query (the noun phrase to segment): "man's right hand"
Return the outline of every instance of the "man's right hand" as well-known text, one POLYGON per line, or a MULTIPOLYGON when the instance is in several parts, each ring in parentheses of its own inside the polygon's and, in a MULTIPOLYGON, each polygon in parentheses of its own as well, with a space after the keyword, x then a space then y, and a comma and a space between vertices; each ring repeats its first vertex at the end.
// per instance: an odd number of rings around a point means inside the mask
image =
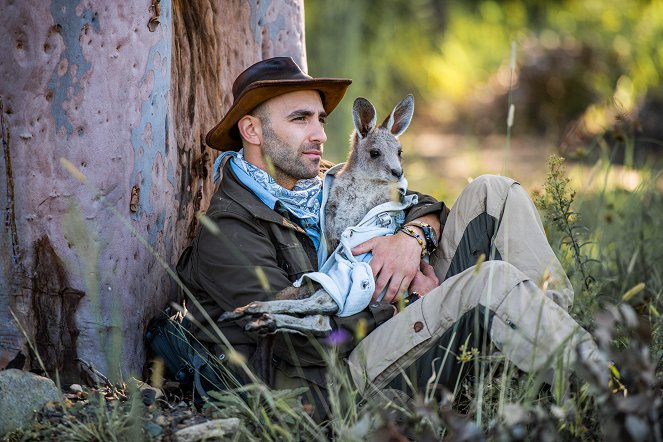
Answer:
POLYGON ((421 255, 421 247, 413 238, 401 232, 392 235, 375 237, 351 249, 354 256, 365 253, 372 252, 373 256, 369 264, 375 278, 375 291, 371 301, 376 300, 386 287, 386 292, 381 303, 392 303, 398 300, 398 297, 404 294, 417 272, 421 255))

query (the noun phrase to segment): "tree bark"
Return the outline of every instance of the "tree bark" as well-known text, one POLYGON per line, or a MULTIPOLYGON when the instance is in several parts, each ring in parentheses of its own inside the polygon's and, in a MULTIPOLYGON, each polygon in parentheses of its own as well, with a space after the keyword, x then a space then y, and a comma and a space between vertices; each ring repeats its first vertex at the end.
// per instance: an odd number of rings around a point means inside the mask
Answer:
POLYGON ((0 25, 5 31, 0 40, 5 59, 0 66, 0 120, 2 143, 0 158, 0 208, 4 210, 0 246, 0 369, 22 352, 30 356, 24 368, 41 368, 35 352, 40 354, 46 372, 58 372, 64 380, 77 379, 75 359, 81 357, 112 377, 140 372, 145 356, 143 337, 147 321, 173 297, 176 287, 150 248, 172 267, 197 228, 195 213, 206 208, 212 192, 211 165, 216 153, 204 145, 204 136, 230 106, 232 80, 247 66, 269 56, 288 55, 305 67, 303 0, 278 1, 240 0, 185 2, 181 0, 146 0, 91 1, 47 0, 4 1, 0 9, 0 25), (78 172, 62 167, 61 158, 71 163, 78 172))

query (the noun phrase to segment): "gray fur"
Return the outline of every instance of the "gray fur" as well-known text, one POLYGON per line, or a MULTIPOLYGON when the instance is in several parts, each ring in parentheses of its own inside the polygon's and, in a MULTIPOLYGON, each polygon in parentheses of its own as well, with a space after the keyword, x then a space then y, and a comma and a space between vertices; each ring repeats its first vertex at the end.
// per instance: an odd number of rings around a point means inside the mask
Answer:
POLYGON ((335 249, 345 228, 358 224, 368 211, 375 206, 400 197, 407 185, 403 172, 401 154, 402 147, 398 138, 409 126, 414 110, 414 100, 412 95, 408 95, 398 104, 380 126, 376 127, 376 112, 374 106, 367 100, 361 97, 356 99, 353 106, 353 118, 355 129, 351 137, 351 149, 346 164, 337 172, 331 187, 325 212, 325 233, 330 251, 335 249))

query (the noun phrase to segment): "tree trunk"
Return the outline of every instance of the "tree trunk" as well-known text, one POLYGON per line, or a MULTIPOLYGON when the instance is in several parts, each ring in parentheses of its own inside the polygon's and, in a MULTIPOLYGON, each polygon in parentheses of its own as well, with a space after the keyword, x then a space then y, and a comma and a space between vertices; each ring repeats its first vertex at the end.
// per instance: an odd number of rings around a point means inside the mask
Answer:
POLYGON ((76 358, 85 359, 112 377, 140 372, 145 358, 143 338, 146 322, 174 296, 175 285, 150 248, 172 267, 197 228, 194 213, 207 207, 212 190, 211 165, 216 153, 204 145, 204 136, 232 104, 231 81, 245 68, 264 57, 289 55, 305 67, 303 28, 303 1, 228 0, 185 2, 181 0, 53 1, 6 1, 0 6, 1 48, 5 56, 0 69, 0 117, 2 140, 0 159, 0 207, 4 210, 0 246, 0 366, 5 367, 20 351, 29 356, 25 368, 57 371, 65 381, 77 379, 76 358), (76 168, 62 166, 63 158, 76 168))

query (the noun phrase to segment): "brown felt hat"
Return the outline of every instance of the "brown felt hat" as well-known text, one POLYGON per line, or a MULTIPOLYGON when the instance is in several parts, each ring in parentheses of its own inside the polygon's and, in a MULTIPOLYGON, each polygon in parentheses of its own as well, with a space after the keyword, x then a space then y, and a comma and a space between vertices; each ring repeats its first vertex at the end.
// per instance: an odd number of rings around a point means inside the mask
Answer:
POLYGON ((237 77, 233 85, 233 92, 234 102, 224 117, 206 136, 206 142, 210 147, 220 150, 238 150, 243 146, 237 126, 237 122, 245 115, 249 113, 260 104, 276 96, 301 90, 316 90, 320 93, 322 105, 329 115, 342 99, 348 87, 351 83, 351 79, 333 78, 313 78, 303 72, 299 66, 289 57, 276 57, 261 61, 249 67, 237 77))

